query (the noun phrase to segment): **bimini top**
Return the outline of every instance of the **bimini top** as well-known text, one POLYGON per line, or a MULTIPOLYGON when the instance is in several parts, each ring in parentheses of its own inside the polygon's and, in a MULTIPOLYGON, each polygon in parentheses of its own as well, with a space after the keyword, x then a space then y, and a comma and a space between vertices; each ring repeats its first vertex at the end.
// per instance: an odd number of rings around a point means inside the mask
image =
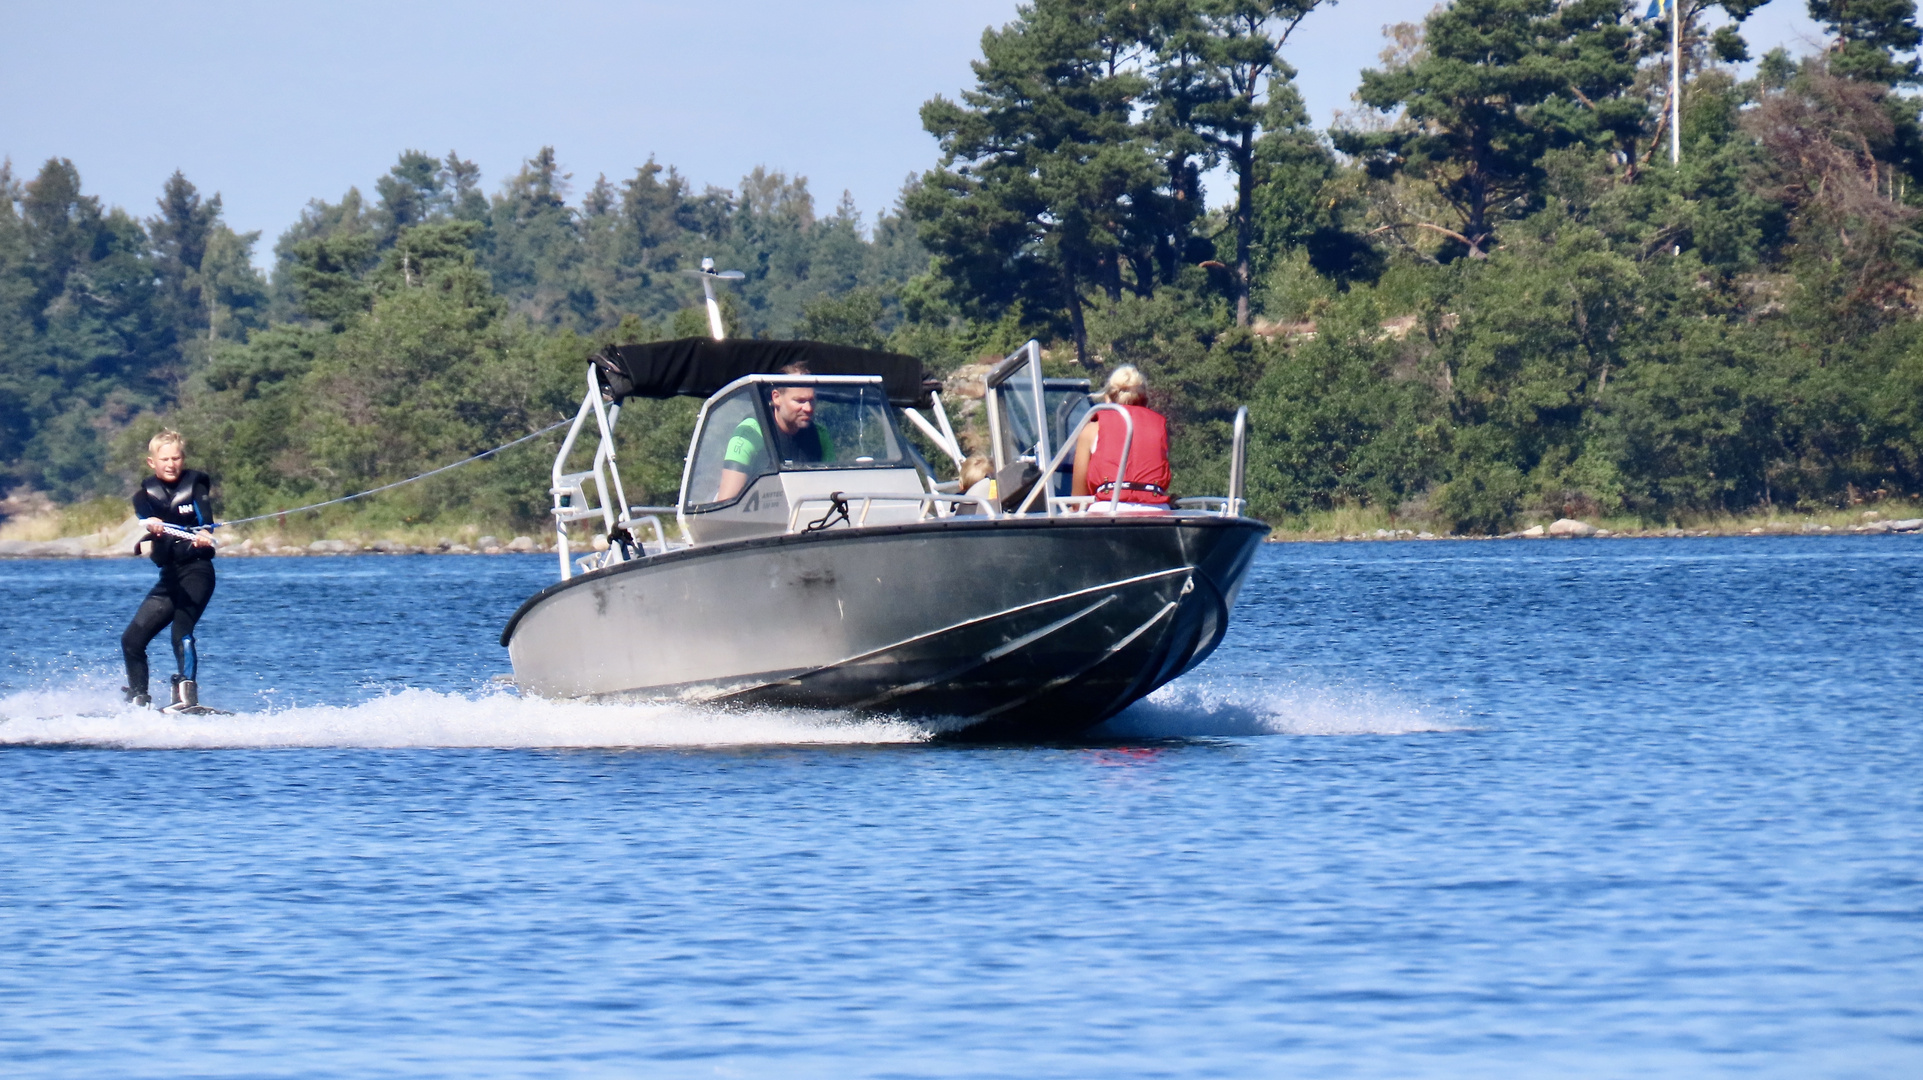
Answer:
POLYGON ((924 385, 921 361, 906 355, 810 341, 715 340, 693 337, 660 342, 607 346, 591 357, 615 402, 630 396, 661 398, 680 396, 708 397, 742 376, 777 373, 791 364, 802 363, 815 375, 880 375, 891 405, 911 408, 926 402, 929 388, 924 385))

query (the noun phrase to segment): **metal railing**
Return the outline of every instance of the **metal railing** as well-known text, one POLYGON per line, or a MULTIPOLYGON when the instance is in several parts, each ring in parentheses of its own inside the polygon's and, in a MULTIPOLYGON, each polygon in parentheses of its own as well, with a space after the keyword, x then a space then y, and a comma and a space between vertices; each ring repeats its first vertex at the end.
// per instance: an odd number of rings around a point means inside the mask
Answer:
MULTIPOLYGON (((631 525, 623 483, 620 477, 612 432, 620 413, 620 406, 605 403, 593 364, 586 366, 586 393, 551 468, 550 494, 556 533, 556 548, 563 580, 571 577, 574 567, 570 552, 569 523, 598 517, 602 519, 603 534, 612 538, 631 525), (589 470, 566 473, 562 471, 591 414, 600 438, 589 470), (592 498, 587 487, 592 482, 592 498)), ((616 544, 598 558, 603 565, 626 557, 616 544)))
POLYGON ((691 542, 684 538, 677 540, 670 537, 661 516, 676 514, 676 507, 635 506, 629 508, 629 516, 631 535, 644 523, 652 527, 655 535, 655 550, 651 552, 647 550, 647 543, 640 535, 635 535, 635 542, 642 547, 644 554, 653 554, 692 546, 691 542))
MULTIPOLYGON (((592 365, 587 370, 587 391, 552 466, 550 491, 562 579, 570 578, 576 567, 570 551, 569 523, 598 517, 611 546, 579 560, 585 570, 618 563, 635 554, 647 555, 692 546, 681 507, 628 506, 615 455, 612 433, 621 407, 605 403, 592 365), (567 473, 561 471, 592 414, 600 438, 590 469, 567 473), (634 536, 633 530, 644 525, 652 529, 653 543, 634 536), (663 518, 676 516, 679 538, 671 538, 663 518), (630 540, 638 552, 623 550, 630 540)), ((839 506, 846 508, 844 520, 852 527, 865 527, 876 505, 914 505, 917 521, 968 513, 995 519, 1006 516, 998 500, 936 491, 929 493, 836 493, 802 498, 792 505, 786 530, 792 533, 804 527, 805 507, 817 507, 816 527, 824 528, 839 506)), ((1047 493, 1051 481, 1074 451, 1083 430, 1104 409, 1123 416, 1125 441, 1118 462, 1118 477, 1125 476, 1133 441, 1133 418, 1126 407, 1103 402, 1092 407, 1068 433, 1014 514, 1029 514, 1039 497, 1048 517, 1087 511, 1102 501, 1098 496, 1054 496, 1047 493)), ((1183 497, 1172 502, 1176 509, 1205 511, 1236 517, 1246 510, 1247 408, 1242 406, 1235 415, 1227 496, 1183 497)), ((1117 481, 1108 499, 1108 513, 1120 513, 1122 486, 1117 481)), ((944 413, 937 412, 941 422, 938 444, 955 440, 944 413)), ((823 377, 819 381, 878 382, 875 376, 823 377)), ((1039 356, 1025 347, 1030 362, 1039 370, 1039 356)), ((751 376, 747 381, 776 381, 780 376, 751 376)), ((996 409, 988 409, 991 428, 996 428, 996 409)), ((999 448, 999 430, 990 439, 999 448)))
POLYGON ((1224 516, 1239 516, 1246 505, 1244 496, 1247 423, 1248 409, 1243 406, 1238 408, 1233 427, 1233 442, 1227 503, 1222 512, 1224 516))
MULTIPOLYGON (((1126 407, 1110 403, 1102 403, 1092 407, 1068 434, 1062 446, 1055 454, 1015 513, 1027 513, 1038 494, 1042 494, 1065 459, 1076 447, 1081 432, 1102 411, 1118 412, 1125 419, 1125 439, 1117 468, 1117 477, 1110 500, 1110 513, 1119 512, 1122 477, 1127 475, 1128 455, 1132 447, 1133 419, 1126 407)), ((1056 516, 1058 508, 1052 498, 1043 503, 1048 516, 1056 516)))
MULTIPOLYGON (((1111 403, 1103 403, 1092 407, 1070 433, 1033 488, 1014 513, 1025 514, 1078 442, 1081 431, 1103 410, 1121 412, 1125 421, 1125 443, 1118 463, 1117 476, 1109 501, 1109 513, 1119 513, 1121 487, 1120 478, 1126 476, 1128 456, 1133 440, 1133 419, 1125 407, 1111 403)), ((1175 508, 1213 510, 1223 516, 1239 516, 1246 506, 1244 494, 1246 460, 1247 409, 1239 406, 1234 422, 1228 496, 1189 497, 1174 500, 1175 508)), ((1046 496, 1044 507, 1051 517, 1059 513, 1084 512, 1101 500, 1096 496, 1071 496, 1046 496)))

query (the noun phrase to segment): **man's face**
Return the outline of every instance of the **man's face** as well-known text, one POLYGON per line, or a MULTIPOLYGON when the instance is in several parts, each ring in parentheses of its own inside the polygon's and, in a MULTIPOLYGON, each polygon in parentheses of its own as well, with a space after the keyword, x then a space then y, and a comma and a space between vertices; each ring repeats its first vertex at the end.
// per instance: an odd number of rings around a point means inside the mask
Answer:
POLYGON ((812 426, 815 403, 815 388, 803 387, 776 388, 771 394, 771 402, 776 423, 784 433, 791 434, 812 426))
POLYGON ((164 483, 171 484, 178 480, 184 465, 184 452, 178 444, 164 444, 149 457, 147 462, 156 477, 164 483))

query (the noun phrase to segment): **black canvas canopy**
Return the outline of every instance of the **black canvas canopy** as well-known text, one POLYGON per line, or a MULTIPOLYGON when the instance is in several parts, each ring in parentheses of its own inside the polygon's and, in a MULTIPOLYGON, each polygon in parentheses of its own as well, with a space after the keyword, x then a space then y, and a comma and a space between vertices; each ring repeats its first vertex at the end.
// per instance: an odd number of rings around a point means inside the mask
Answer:
POLYGON ((811 375, 880 375, 891 404, 908 408, 927 402, 920 360, 906 355, 810 341, 715 340, 695 337, 651 343, 607 346, 591 357, 616 401, 629 396, 664 398, 679 396, 708 397, 735 380, 751 374, 774 374, 793 364, 804 364, 811 375))

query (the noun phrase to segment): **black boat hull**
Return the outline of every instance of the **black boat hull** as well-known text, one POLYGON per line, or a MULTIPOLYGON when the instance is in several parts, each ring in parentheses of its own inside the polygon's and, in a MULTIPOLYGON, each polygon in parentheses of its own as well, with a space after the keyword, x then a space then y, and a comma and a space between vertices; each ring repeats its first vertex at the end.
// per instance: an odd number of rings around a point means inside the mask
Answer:
POLYGON ((673 700, 833 709, 919 718, 945 734, 991 739, 1048 739, 1081 733, 1203 661, 1221 640, 1237 593, 1267 526, 1249 519, 1177 513, 1153 516, 962 519, 741 541, 673 552, 583 575, 545 590, 525 603, 503 633, 522 690, 543 696, 627 700, 673 700))

